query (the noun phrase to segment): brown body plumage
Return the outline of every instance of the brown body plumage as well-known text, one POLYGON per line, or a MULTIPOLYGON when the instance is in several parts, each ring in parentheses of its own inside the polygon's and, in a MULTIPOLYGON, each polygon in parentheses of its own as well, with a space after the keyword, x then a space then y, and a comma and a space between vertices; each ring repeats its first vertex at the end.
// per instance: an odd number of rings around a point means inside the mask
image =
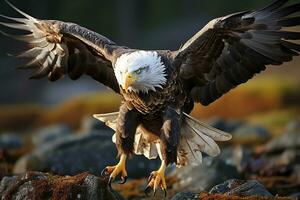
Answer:
MULTIPOLYGON (((120 93, 123 98, 121 109, 119 111, 119 117, 117 125, 120 129, 126 128, 126 121, 135 121, 136 123, 134 126, 130 123, 128 128, 132 128, 133 135, 123 136, 118 133, 127 132, 121 130, 117 131, 117 138, 116 143, 119 153, 125 152, 127 154, 132 154, 134 149, 133 147, 134 137, 136 130, 136 126, 140 125, 148 136, 152 137, 152 140, 159 139, 163 141, 161 148, 164 150, 167 142, 164 133, 169 129, 171 129, 171 123, 166 123, 163 127, 164 119, 169 111, 173 109, 175 113, 178 112, 177 116, 168 116, 171 117, 180 118, 180 112, 190 112, 186 110, 181 110, 186 102, 187 95, 184 90, 181 82, 178 76, 180 70, 179 66, 173 65, 172 55, 170 51, 161 51, 160 56, 167 67, 167 81, 164 87, 155 91, 151 91, 146 94, 143 93, 127 92, 124 89, 120 88, 120 93), (131 118, 127 119, 120 117, 126 115, 129 111, 132 113, 131 118)), ((179 142, 180 128, 179 123, 176 131, 178 136, 177 141, 171 141, 174 146, 173 152, 167 157, 166 151, 162 151, 163 158, 168 163, 176 163, 177 153, 177 146, 179 142)))

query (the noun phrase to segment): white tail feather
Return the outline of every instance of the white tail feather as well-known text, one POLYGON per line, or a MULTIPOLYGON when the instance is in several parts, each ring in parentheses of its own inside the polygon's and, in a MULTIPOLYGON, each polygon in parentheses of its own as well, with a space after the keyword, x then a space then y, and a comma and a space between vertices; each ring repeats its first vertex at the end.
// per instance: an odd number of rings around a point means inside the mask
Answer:
POLYGON ((98 114, 94 114, 93 117, 103 122, 109 127, 115 131, 116 130, 116 126, 118 115, 120 113, 116 112, 112 112, 114 113, 98 114))
MULTIPOLYGON (((206 124, 201 122, 185 113, 183 113, 183 122, 181 125, 181 136, 180 143, 178 147, 177 164, 178 167, 189 165, 198 165, 202 163, 202 151, 210 156, 217 156, 220 152, 219 148, 215 141, 227 141, 231 139, 231 135, 227 133, 214 128, 206 124)), ((159 145, 159 140, 148 142, 147 137, 142 128, 138 127, 136 132, 134 146, 134 150, 135 154, 139 155, 143 155, 149 159, 154 159, 161 155, 159 145)), ((98 114, 94 115, 95 118, 98 119, 114 130, 116 130, 116 125, 118 116, 118 112, 114 112, 116 113, 98 114)), ((115 144, 115 133, 113 137, 113 141, 115 144)))
POLYGON ((182 114, 186 117, 186 122, 192 127, 198 127, 201 131, 203 133, 211 138, 215 141, 227 141, 231 139, 232 137, 230 134, 212 127, 212 126, 206 124, 196 119, 185 113, 182 114))
MULTIPOLYGON (((136 132, 134 144, 134 150, 135 154, 139 155, 143 155, 149 159, 156 159, 159 154, 157 148, 156 143, 152 142, 148 142, 146 138, 143 134, 143 130, 139 127, 138 127, 136 132)), ((109 127, 115 131, 116 131, 116 125, 118 116, 118 112, 113 112, 115 113, 98 114, 94 114, 93 117, 103 122, 109 127)), ((112 138, 112 142, 116 143, 116 135, 114 134, 112 138)))

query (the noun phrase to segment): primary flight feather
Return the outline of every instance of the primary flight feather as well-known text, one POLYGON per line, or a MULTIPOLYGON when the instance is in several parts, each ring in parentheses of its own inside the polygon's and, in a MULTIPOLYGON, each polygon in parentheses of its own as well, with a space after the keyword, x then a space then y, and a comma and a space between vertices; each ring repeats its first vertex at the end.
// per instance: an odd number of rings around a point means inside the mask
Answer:
POLYGON ((286 31, 286 28, 300 25, 300 3, 288 5, 289 0, 278 0, 263 8, 252 11, 240 12, 212 20, 177 51, 162 50, 148 51, 133 49, 118 45, 104 36, 82 27, 76 24, 53 20, 42 20, 31 17, 7 2, 12 7, 26 18, 13 18, 1 15, 12 23, 0 22, 4 26, 29 32, 29 34, 15 36, 2 32, 5 35, 29 43, 30 49, 16 57, 33 59, 22 68, 37 68, 36 73, 30 78, 37 79, 47 76, 50 81, 55 81, 67 75, 72 79, 77 79, 85 74, 110 88, 123 97, 119 112, 99 115, 94 116, 116 131, 113 137, 121 159, 117 165, 106 167, 102 174, 110 175, 110 184, 120 173, 124 183, 127 177, 125 165, 127 157, 135 153, 153 159, 159 156, 162 161, 162 166, 151 174, 147 188, 155 190, 159 187, 166 191, 166 184, 164 176, 165 168, 170 164, 175 163, 178 167, 188 165, 199 165, 202 161, 202 152, 215 157, 221 152, 215 141, 226 141, 232 139, 230 135, 200 122, 188 115, 192 110, 195 102, 208 105, 238 85, 246 82, 256 74, 264 70, 267 65, 279 65, 292 60, 294 56, 299 56, 300 46, 293 41, 300 39, 300 32, 286 31))

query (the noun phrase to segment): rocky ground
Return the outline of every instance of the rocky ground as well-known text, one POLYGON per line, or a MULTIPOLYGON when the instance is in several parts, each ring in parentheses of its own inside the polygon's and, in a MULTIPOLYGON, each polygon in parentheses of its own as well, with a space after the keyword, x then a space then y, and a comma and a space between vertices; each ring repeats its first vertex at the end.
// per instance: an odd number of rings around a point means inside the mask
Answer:
MULTIPOLYGON (((124 185, 113 184, 113 191, 107 188, 107 178, 100 176, 100 172, 105 166, 116 162, 116 150, 111 141, 112 131, 94 119, 86 118, 83 122, 79 131, 75 132, 66 125, 58 125, 45 127, 29 134, 25 137, 15 133, 1 133, 0 138, 1 159, 0 166, 0 193, 3 200, 16 199, 157 199, 163 199, 163 194, 158 191, 154 198, 151 193, 148 198, 143 191, 147 183, 146 177, 160 165, 158 160, 150 161, 142 157, 138 156, 128 162, 127 169, 131 179, 124 185)), ((167 199, 177 200, 198 199, 294 199, 300 198, 300 121, 291 121, 280 136, 274 138, 268 130, 261 126, 234 120, 213 119, 208 122, 213 126, 233 134, 234 140, 222 146, 222 154, 216 158, 205 157, 202 165, 196 167, 170 168, 167 175, 168 189, 167 199)))
MULTIPOLYGON (((157 192, 155 198, 151 194, 147 197, 144 192, 150 172, 158 168, 160 161, 154 160, 150 161, 140 156, 136 156, 127 162, 127 170, 130 178, 126 184, 122 185, 114 183, 112 191, 107 185, 107 177, 101 177, 100 172, 105 166, 117 163, 115 146, 111 141, 112 131, 96 120, 86 116, 90 116, 94 113, 103 113, 117 110, 119 105, 119 99, 112 98, 112 94, 99 93, 71 99, 55 107, 45 107, 36 105, 0 107, 0 195, 2 200, 25 199, 63 199, 126 199, 130 200, 151 199, 164 199, 162 192, 157 192)), ((196 106, 193 112, 194 116, 203 120, 215 127, 233 134, 233 139, 229 142, 221 144, 222 154, 216 158, 204 157, 202 165, 195 167, 186 167, 178 169, 173 166, 168 169, 167 177, 168 191, 166 199, 179 200, 189 200, 198 199, 205 200, 218 199, 231 200, 244 199, 248 200, 261 199, 300 199, 300 105, 299 82, 294 82, 288 79, 269 78, 256 80, 234 90, 207 108, 196 106), (221 116, 211 119, 206 117, 221 116)))

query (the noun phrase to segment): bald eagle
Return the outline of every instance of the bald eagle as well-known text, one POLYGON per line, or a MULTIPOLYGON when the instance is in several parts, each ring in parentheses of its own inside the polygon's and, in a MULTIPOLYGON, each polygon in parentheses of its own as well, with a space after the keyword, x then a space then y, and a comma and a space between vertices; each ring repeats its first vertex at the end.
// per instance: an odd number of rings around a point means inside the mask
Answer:
POLYGON ((37 72, 30 78, 35 79, 46 77, 51 81, 55 81, 67 75, 72 79, 77 79, 85 74, 115 91, 122 96, 122 103, 118 112, 94 116, 104 122, 115 131, 113 141, 116 145, 120 158, 119 164, 113 166, 109 166, 104 169, 102 174, 109 176, 109 185, 120 174, 123 184, 127 179, 126 164, 126 159, 134 154, 143 155, 150 159, 160 157, 162 163, 159 169, 150 174, 147 190, 162 188, 165 192, 167 187, 164 174, 167 166, 174 163, 179 167, 187 165, 199 165, 202 160, 202 152, 215 157, 221 152, 215 141, 226 141, 231 139, 231 135, 211 127, 189 116, 195 103, 200 103, 207 106, 238 85, 246 82, 256 74, 266 69, 266 65, 279 65, 292 60, 294 56, 299 56, 300 46, 292 41, 300 39, 300 33, 285 30, 285 28, 300 25, 300 17, 294 15, 300 12, 300 2, 293 5, 287 5, 288 0, 276 0, 262 9, 241 12, 218 18, 211 21, 188 41, 178 50, 174 51, 166 50, 140 50, 118 45, 106 37, 73 23, 69 23, 53 20, 42 20, 34 18, 21 11, 8 2, 10 6, 20 13, 25 18, 14 18, 1 15, 5 19, 13 21, 13 23, 1 22, 3 26, 28 31, 28 35, 20 35, 14 36, 6 33, 2 34, 29 43, 30 49, 16 57, 33 59, 22 68, 26 69, 37 68, 37 72))

